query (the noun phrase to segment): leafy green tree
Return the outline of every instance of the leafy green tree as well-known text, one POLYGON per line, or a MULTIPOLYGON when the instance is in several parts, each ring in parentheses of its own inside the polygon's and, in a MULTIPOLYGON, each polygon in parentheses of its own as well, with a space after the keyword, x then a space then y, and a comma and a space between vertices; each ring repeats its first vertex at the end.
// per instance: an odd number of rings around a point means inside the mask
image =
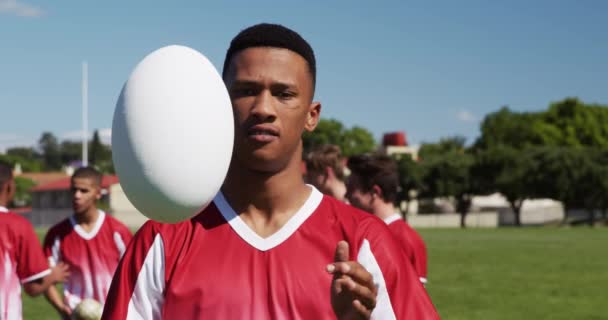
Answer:
POLYGON ((342 153, 346 156, 361 154, 374 151, 376 148, 376 144, 373 135, 367 130, 361 127, 355 126, 350 129, 343 131, 341 147, 342 153))
POLYGON ((521 152, 511 147, 505 146, 497 146, 488 149, 479 151, 475 154, 476 160, 471 171, 472 179, 476 185, 476 189, 485 191, 484 193, 499 192, 507 199, 514 214, 515 220, 515 225, 521 226, 521 208, 525 199, 530 197, 531 192, 528 177, 533 166, 531 157, 528 157, 528 152, 521 152))
POLYGON ((466 148, 465 147, 466 138, 459 136, 454 136, 456 137, 443 138, 437 143, 423 143, 420 147, 418 154, 421 159, 424 159, 429 157, 440 156, 449 152, 453 152, 464 153, 466 148))
POLYGON ((29 147, 14 147, 6 150, 6 155, 19 157, 23 159, 32 160, 40 159, 42 158, 40 154, 33 148, 29 147))
POLYGON ((520 149, 532 145, 556 144, 559 139, 559 131, 551 126, 547 126, 543 121, 541 113, 522 113, 514 112, 505 106, 498 111, 487 115, 482 122, 480 128, 481 134, 475 143, 475 149, 485 149, 496 146, 504 145, 520 149))
POLYGON ((600 206, 599 200, 606 196, 603 189, 606 179, 605 170, 594 160, 598 158, 596 149, 569 147, 546 147, 535 150, 531 155, 533 159, 534 169, 530 171, 529 180, 534 191, 533 196, 551 198, 562 202, 565 212, 564 223, 569 220, 568 213, 571 209, 580 208, 586 209, 589 213, 588 221, 591 226, 594 222, 593 211, 600 206))
POLYGON ((595 104, 586 104, 575 98, 567 98, 563 100, 552 104, 544 114, 544 121, 548 124, 552 126, 561 133, 559 141, 559 145, 564 146, 575 146, 608 147, 608 107, 595 104))
POLYGON ((99 139, 99 131, 95 130, 93 133, 93 141, 92 139, 90 143, 89 154, 89 162, 93 165, 97 164, 97 162, 102 161, 103 153, 105 151, 101 142, 101 139, 99 139))
POLYGON ((23 158, 23 157, 16 155, 0 154, 0 160, 1 160, 15 167, 18 163, 21 167, 22 171, 27 172, 41 172, 44 166, 42 160, 36 159, 23 158))
POLYGON ((77 161, 82 160, 82 143, 80 142, 66 140, 61 142, 60 147, 61 159, 62 163, 67 164, 73 161, 77 161))
POLYGON ((424 168, 410 157, 401 157, 396 160, 400 182, 399 200, 405 201, 409 204, 414 198, 423 185, 423 178, 424 174, 422 170, 424 168))
POLYGON ((29 178, 19 177, 15 177, 15 181, 16 189, 14 198, 14 202, 16 206, 31 206, 32 202, 31 194, 29 190, 37 184, 29 178))
POLYGON ((456 150, 451 150, 442 154, 427 154, 427 157, 421 159, 422 172, 424 172, 422 179, 422 186, 420 196, 422 198, 451 197, 456 200, 456 210, 461 216, 461 220, 460 224, 462 228, 466 227, 466 216, 470 209, 473 195, 477 191, 471 177, 471 169, 475 160, 473 156, 469 153, 456 150))
POLYGON ((372 151, 376 149, 376 144, 372 134, 367 130, 361 127, 355 126, 349 129, 344 126, 340 121, 333 119, 321 119, 317 127, 313 132, 309 133, 308 132, 303 135, 303 145, 305 153, 321 145, 328 144, 334 144, 340 146, 343 155, 348 156, 372 151))
POLYGON ((475 144, 476 149, 485 149, 500 145, 505 145, 520 149, 531 146, 576 146, 608 147, 608 106, 596 104, 586 104, 575 98, 568 98, 551 104, 546 111, 536 112, 513 112, 507 107, 503 107, 498 111, 487 115, 481 123, 481 134, 475 144))
POLYGON ((61 159, 60 147, 57 139, 52 133, 48 132, 44 132, 41 136, 38 142, 39 148, 43 156, 44 163, 45 169, 50 170, 55 170, 60 169, 62 164, 61 159))

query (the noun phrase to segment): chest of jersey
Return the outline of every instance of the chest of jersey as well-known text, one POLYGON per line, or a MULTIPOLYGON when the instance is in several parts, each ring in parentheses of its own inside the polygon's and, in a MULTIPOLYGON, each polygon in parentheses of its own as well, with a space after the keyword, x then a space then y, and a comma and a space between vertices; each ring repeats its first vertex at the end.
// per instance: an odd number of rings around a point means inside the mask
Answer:
POLYGON ((61 240, 60 247, 60 259, 64 262, 70 265, 70 268, 78 269, 83 272, 92 272, 103 269, 114 270, 118 263, 120 256, 113 239, 112 232, 102 232, 106 230, 100 230, 100 232, 91 239, 85 239, 75 233, 71 233, 61 240))
POLYGON ((166 319, 178 314, 184 317, 214 319, 223 318, 232 319, 325 319, 334 317, 330 302, 330 287, 332 278, 325 270, 326 265, 332 261, 335 246, 340 239, 339 233, 328 231, 311 230, 304 225, 287 239, 273 248, 263 251, 256 248, 241 238, 226 224, 208 232, 197 234, 201 236, 189 246, 183 248, 173 266, 167 266, 167 289, 163 313, 166 319), (189 310, 192 314, 184 315, 182 310, 189 310), (192 304, 197 306, 193 311, 192 304))

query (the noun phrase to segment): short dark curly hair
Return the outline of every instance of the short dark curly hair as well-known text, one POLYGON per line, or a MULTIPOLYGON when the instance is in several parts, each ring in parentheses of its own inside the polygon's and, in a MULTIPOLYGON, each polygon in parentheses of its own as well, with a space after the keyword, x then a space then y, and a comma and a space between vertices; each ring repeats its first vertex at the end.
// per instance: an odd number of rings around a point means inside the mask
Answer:
POLYGON ((233 56, 239 52, 252 47, 270 47, 287 49, 298 54, 304 58, 307 62, 312 79, 313 89, 316 83, 316 61, 313 49, 308 42, 301 37, 298 33, 288 28, 278 24, 261 23, 249 27, 243 30, 233 38, 226 53, 222 72, 222 76, 225 77, 230 63, 233 56))
POLYGON ((72 176, 72 181, 74 180, 73 179, 80 178, 91 179, 97 187, 101 187, 102 183, 103 176, 99 171, 92 167, 82 167, 80 168, 79 168, 74 172, 72 176))
POLYGON ((399 188, 399 177, 396 162, 388 156, 380 154, 363 154, 350 157, 348 161, 348 167, 351 171, 351 174, 356 175, 364 191, 370 191, 376 184, 382 191, 382 196, 385 201, 390 202, 396 202, 399 188))

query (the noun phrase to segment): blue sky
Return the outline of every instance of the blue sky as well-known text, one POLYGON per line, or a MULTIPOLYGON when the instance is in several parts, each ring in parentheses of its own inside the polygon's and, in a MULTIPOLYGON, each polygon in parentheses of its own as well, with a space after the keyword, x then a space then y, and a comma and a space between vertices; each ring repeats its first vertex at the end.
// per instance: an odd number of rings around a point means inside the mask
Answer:
POLYGON ((506 104, 516 110, 539 110, 567 96, 577 96, 588 102, 608 103, 608 1, 481 1, 375 1, 244 2, 235 1, 209 5, 204 1, 173 2, 167 1, 129 1, 113 2, 0 0, 0 105, 3 122, 0 126, 0 151, 11 145, 33 145, 43 131, 51 131, 63 140, 78 137, 81 126, 81 64, 85 59, 89 65, 89 128, 102 130, 103 136, 108 140, 115 103, 121 87, 135 65, 149 52, 169 44, 187 45, 201 51, 220 69, 229 40, 240 30, 259 21, 281 23, 301 33, 314 47, 318 62, 317 99, 323 103, 322 116, 336 118, 349 126, 358 125, 368 128, 379 139, 385 131, 405 130, 411 144, 435 141, 444 136, 462 135, 473 141, 479 133, 479 121, 487 114, 506 104))

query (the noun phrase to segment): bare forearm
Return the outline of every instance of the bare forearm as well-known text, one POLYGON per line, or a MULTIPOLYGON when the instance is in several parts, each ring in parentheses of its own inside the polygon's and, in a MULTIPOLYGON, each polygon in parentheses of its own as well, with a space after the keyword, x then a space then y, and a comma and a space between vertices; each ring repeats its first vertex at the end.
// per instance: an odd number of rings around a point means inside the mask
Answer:
POLYGON ((23 284, 24 290, 28 295, 32 296, 36 296, 46 292, 48 289, 56 284, 58 280, 58 276, 54 269, 51 273, 42 278, 31 281, 23 284))
POLYGON ((63 299, 57 289, 54 285, 52 285, 45 291, 45 295, 48 301, 52 304, 55 309, 61 313, 63 313, 64 305, 63 299))

